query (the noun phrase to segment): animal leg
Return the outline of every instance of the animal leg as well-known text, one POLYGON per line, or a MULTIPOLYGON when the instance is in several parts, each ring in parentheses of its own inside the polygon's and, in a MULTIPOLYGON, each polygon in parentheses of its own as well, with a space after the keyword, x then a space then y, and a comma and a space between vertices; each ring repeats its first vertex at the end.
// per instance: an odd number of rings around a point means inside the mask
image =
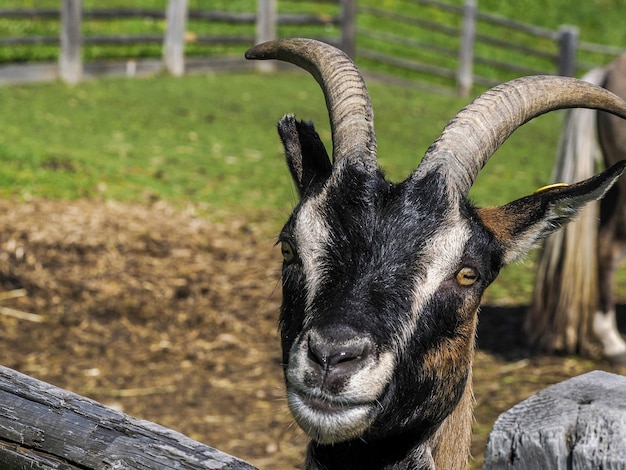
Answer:
POLYGON ((594 316, 592 325, 594 333, 601 343, 603 356, 611 362, 617 364, 626 364, 626 343, 617 328, 614 290, 615 290, 614 280, 616 271, 620 261, 623 257, 626 249, 626 240, 620 240, 621 230, 616 230, 615 224, 610 224, 601 228, 599 234, 598 256, 599 292, 599 309, 594 316))

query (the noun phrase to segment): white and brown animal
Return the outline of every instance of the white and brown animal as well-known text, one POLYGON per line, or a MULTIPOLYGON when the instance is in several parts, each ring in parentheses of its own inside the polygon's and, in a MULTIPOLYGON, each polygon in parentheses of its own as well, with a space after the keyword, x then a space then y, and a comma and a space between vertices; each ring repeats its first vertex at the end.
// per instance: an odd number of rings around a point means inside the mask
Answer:
POLYGON ((574 79, 540 76, 512 81, 486 92, 454 117, 427 151, 419 167, 402 183, 390 183, 378 168, 372 108, 363 79, 350 58, 331 46, 303 38, 263 43, 246 52, 249 59, 277 59, 291 62, 309 71, 323 88, 330 117, 333 145, 331 162, 312 124, 300 121, 288 114, 277 125, 301 200, 279 235, 283 256, 283 300, 280 317, 284 370, 289 406, 296 421, 312 439, 307 451, 307 469, 461 469, 467 467, 472 425, 472 366, 478 310, 482 294, 503 266, 523 256, 537 241, 570 220, 586 202, 602 197, 625 169, 625 161, 585 181, 519 199, 501 207, 477 208, 468 199, 468 193, 481 167, 516 128, 536 116, 554 109, 578 106, 600 108, 626 117, 626 103, 605 90, 574 79))
MULTIPOLYGON (((607 194, 602 201, 588 205, 575 222, 548 238, 540 255, 532 305, 525 326, 530 342, 543 352, 557 351, 593 355, 598 349, 603 357, 616 364, 626 365, 626 344, 617 327, 616 314, 616 270, 626 254, 626 178, 622 178, 607 194)), ((592 176, 599 161, 607 168, 626 157, 626 121, 610 114, 589 109, 572 109, 567 112, 553 174, 553 181, 569 183, 592 176)), ((581 79, 604 87, 626 100, 626 51, 605 67, 592 70, 581 79)))

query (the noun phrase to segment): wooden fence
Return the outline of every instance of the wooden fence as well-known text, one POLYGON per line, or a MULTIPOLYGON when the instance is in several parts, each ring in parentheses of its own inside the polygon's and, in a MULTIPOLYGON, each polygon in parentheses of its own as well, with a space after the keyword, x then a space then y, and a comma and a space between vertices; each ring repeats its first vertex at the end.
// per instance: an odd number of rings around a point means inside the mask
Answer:
MULTIPOLYGON (((279 14, 279 0, 257 0, 257 11, 248 13, 188 9, 187 0, 168 0, 166 11, 150 9, 118 8, 83 10, 81 0, 61 0, 61 10, 30 9, 0 10, 0 18, 60 18, 60 37, 0 37, 0 47, 30 44, 60 44, 58 64, 5 65, 0 67, 0 82, 59 78, 70 83, 78 82, 85 76, 122 73, 127 75, 164 69, 175 76, 199 68, 250 67, 241 57, 220 57, 202 58, 185 56, 185 47, 191 43, 213 46, 236 45, 248 46, 281 36, 280 28, 284 26, 319 26, 322 33, 317 38, 338 46, 363 64, 365 71, 372 62, 374 69, 382 68, 393 74, 399 74, 415 83, 440 82, 447 86, 456 86, 460 94, 467 96, 475 85, 490 86, 519 75, 544 74, 579 75, 593 67, 603 65, 621 52, 622 48, 580 41, 576 27, 563 26, 557 32, 478 11, 475 0, 466 0, 463 6, 454 5, 435 0, 401 0, 407 5, 421 8, 421 14, 396 13, 377 6, 360 5, 357 0, 309 0, 338 5, 337 15, 293 14, 279 14), (166 20, 166 34, 148 34, 113 36, 82 34, 81 21, 93 19, 123 19, 128 18, 154 18, 166 20), (162 44, 162 57, 90 63, 83 63, 82 45, 114 44, 125 45, 138 43, 162 44), (251 34, 224 36, 186 34, 187 21, 218 22, 250 26, 251 34), (423 18, 442 16, 432 14, 433 10, 447 14, 448 21, 427 20, 423 18), (335 36, 322 34, 324 26, 334 26, 335 36), (410 35, 395 33, 404 26, 412 28, 410 35), (585 62, 577 59, 581 52, 593 59, 585 62), (537 66, 519 65, 536 62, 537 66)), ((261 70, 271 70, 275 63, 268 61, 253 64, 261 70)))
POLYGON ((622 48, 580 41, 577 28, 572 26, 563 26, 557 31, 543 28, 478 11, 476 0, 466 0, 462 6, 454 5, 435 0, 403 0, 406 5, 418 5, 428 10, 429 14, 418 15, 400 14, 388 11, 381 7, 358 7, 359 16, 367 15, 387 21, 385 30, 378 29, 374 21, 369 22, 373 26, 358 29, 358 39, 357 58, 364 58, 385 64, 392 68, 410 72, 428 82, 433 77, 444 79, 444 83, 454 83, 461 95, 469 95, 474 85, 491 86, 522 75, 545 74, 556 74, 570 76, 579 76, 593 67, 602 66, 621 53, 622 48), (411 26, 414 37, 393 33, 407 25, 411 26), (443 16, 432 11, 443 13, 449 18, 447 22, 424 19, 443 16), (409 56, 388 52, 394 49, 398 51, 404 48, 412 51, 409 56), (577 59, 581 52, 592 57, 592 61, 584 62, 577 59), (535 67, 519 65, 536 62, 541 65, 535 67), (427 57, 420 61, 420 55, 427 57), (421 54, 424 50, 431 54, 421 54))
MULTIPOLYGON (((240 45, 250 46, 277 37, 279 26, 317 26, 321 28, 331 25, 339 26, 340 36, 329 36, 321 34, 316 38, 335 45, 354 55, 356 0, 310 0, 319 3, 334 3, 339 5, 339 14, 333 16, 309 14, 278 14, 277 0, 257 0, 257 11, 249 13, 188 9, 187 0, 168 0, 165 11, 139 8, 113 8, 82 10, 82 0, 61 0, 61 10, 41 9, 26 9, 0 10, 0 19, 45 19, 58 18, 60 22, 60 37, 47 36, 0 37, 0 47, 9 47, 21 45, 56 44, 60 45, 58 64, 7 64, 0 67, 0 83, 57 79, 73 84, 88 76, 107 74, 128 74, 151 73, 163 69, 174 75, 182 75, 186 70, 236 68, 249 66, 241 56, 233 57, 190 58, 185 56, 185 46, 191 43, 217 47, 240 45), (83 35, 81 26, 84 20, 121 20, 130 18, 148 18, 164 20, 167 26, 164 34, 116 35, 83 35), (162 44, 162 58, 137 59, 130 56, 126 61, 112 60, 83 64, 82 46, 105 45, 162 44), (251 27, 252 34, 222 35, 189 35, 186 31, 187 20, 226 23, 251 27)), ((254 65, 263 70, 271 70, 275 65, 271 62, 258 62, 254 65)))

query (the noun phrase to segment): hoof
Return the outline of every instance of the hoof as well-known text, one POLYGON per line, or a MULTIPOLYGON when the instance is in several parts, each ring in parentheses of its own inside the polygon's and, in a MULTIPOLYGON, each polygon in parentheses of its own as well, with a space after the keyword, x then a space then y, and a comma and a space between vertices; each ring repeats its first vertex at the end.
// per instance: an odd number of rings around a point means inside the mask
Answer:
POLYGON ((605 355, 605 359, 609 361, 612 366, 619 366, 621 367, 626 366, 626 351, 621 353, 610 355, 605 355))

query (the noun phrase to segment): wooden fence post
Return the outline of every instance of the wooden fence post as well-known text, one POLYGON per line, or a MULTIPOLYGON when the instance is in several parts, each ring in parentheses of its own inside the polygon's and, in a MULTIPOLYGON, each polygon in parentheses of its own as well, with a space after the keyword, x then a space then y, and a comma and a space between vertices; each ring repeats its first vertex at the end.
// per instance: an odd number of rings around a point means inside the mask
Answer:
POLYGON ((184 55, 186 22, 187 16, 187 0, 169 0, 166 12, 166 32, 164 37, 163 54, 163 59, 166 70, 171 74, 175 76, 183 76, 185 69, 185 59, 184 55))
MULTIPOLYGON (((257 3, 256 40, 256 44, 258 44, 276 39, 277 37, 277 7, 276 0, 258 0, 257 3)), ((276 70, 276 61, 255 61, 255 67, 257 71, 268 73, 276 70)))
POLYGON ((61 22, 59 65, 59 73, 61 80, 67 83, 78 83, 82 78, 83 69, 82 58, 82 37, 81 33, 82 13, 82 0, 61 0, 60 22, 61 22))
POLYGON ((341 0, 341 30, 340 47, 350 57, 354 58, 356 54, 356 26, 357 0, 341 0))
POLYGON ((491 431, 485 453, 484 470, 582 469, 626 469, 626 377, 601 371, 593 371, 549 387, 528 398, 500 415, 491 431))
POLYGON ((459 50, 459 61, 457 73, 457 91, 460 96, 469 96, 473 85, 473 55, 475 36, 477 9, 475 0, 466 0, 463 7, 463 20, 461 42, 459 50))
POLYGON ((576 69, 576 57, 578 41, 578 29, 573 26, 562 26, 559 31, 558 38, 559 52, 558 67, 557 74, 563 76, 575 77, 576 69))

